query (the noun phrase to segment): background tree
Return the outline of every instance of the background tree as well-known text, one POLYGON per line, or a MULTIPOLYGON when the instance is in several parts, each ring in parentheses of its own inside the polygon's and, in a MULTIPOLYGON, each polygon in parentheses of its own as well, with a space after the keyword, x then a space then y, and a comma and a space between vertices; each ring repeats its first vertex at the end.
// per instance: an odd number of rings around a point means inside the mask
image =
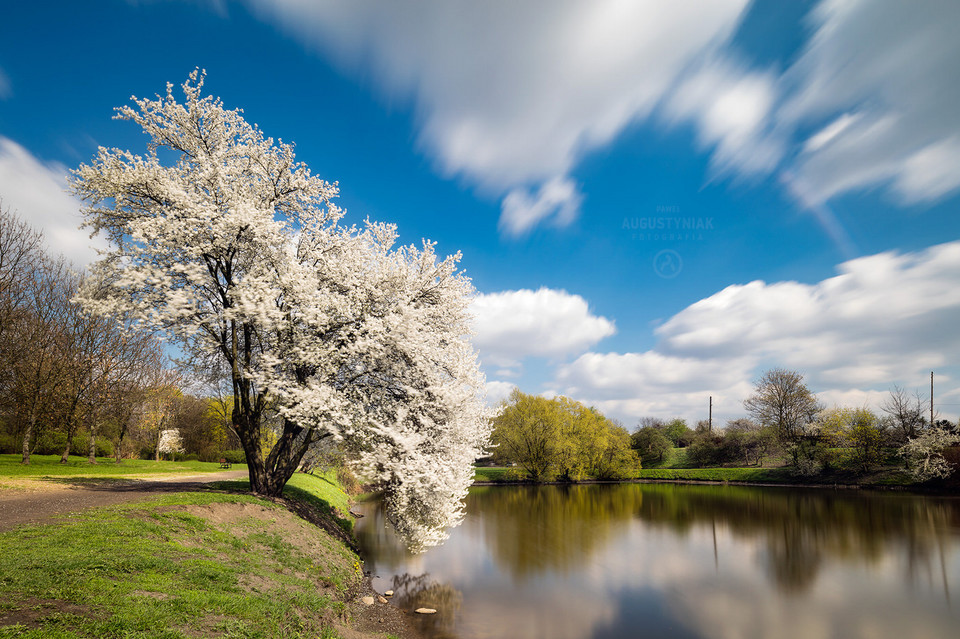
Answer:
POLYGON ((69 274, 64 262, 44 260, 26 277, 24 310, 19 315, 10 337, 16 341, 18 351, 9 364, 9 387, 14 419, 20 423, 22 440, 22 464, 29 464, 32 444, 42 424, 41 417, 44 412, 49 412, 55 404, 60 389, 66 378, 63 363, 67 352, 66 317, 70 303, 71 288, 69 274))
POLYGON ((625 429, 605 417, 597 410, 565 397, 549 399, 526 394, 515 388, 493 421, 493 440, 497 457, 502 462, 518 463, 534 481, 542 481, 556 477, 566 481, 578 481, 588 473, 598 478, 607 479, 624 476, 639 467, 639 458, 630 448, 630 439, 625 429))
POLYGON ((878 465, 883 461, 883 450, 888 440, 888 436, 884 423, 876 415, 865 407, 852 411, 850 418, 849 439, 853 455, 852 459, 862 472, 868 472, 878 465))
POLYGON ((904 389, 895 385, 890 391, 888 396, 880 406, 881 410, 891 417, 894 423, 895 433, 899 442, 904 443, 908 440, 915 437, 917 433, 926 423, 925 415, 928 410, 927 400, 923 399, 918 392, 912 396, 904 389))
POLYGON ((802 434, 804 426, 813 422, 816 414, 820 411, 821 407, 815 397, 803 382, 803 376, 799 373, 778 368, 765 372, 756 384, 754 394, 744 401, 744 406, 751 416, 762 425, 775 427, 778 437, 784 442, 795 440, 802 434))
POLYGON ((663 462, 665 455, 673 448, 672 443, 663 432, 662 429, 652 425, 647 425, 640 428, 631 435, 631 447, 638 452, 643 462, 653 462, 651 461, 663 462))
POLYGON ((676 418, 664 424, 662 428, 665 436, 671 441, 674 447, 684 447, 692 443, 694 436, 693 430, 689 428, 684 420, 680 418, 676 418))
POLYGON ((523 468, 534 481, 541 481, 550 476, 556 460, 556 448, 560 440, 560 425, 554 404, 548 399, 538 396, 525 394, 515 387, 509 397, 502 405, 500 411, 493 420, 493 433, 492 438, 495 454, 501 462, 509 460, 523 468))

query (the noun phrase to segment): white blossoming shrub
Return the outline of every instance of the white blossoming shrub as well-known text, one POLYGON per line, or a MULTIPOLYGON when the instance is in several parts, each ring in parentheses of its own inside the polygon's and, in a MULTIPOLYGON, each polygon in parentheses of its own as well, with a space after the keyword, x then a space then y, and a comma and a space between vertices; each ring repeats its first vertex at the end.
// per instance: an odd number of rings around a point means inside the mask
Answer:
POLYGON ((158 450, 160 454, 183 453, 184 449, 179 429, 166 429, 161 431, 158 444, 158 450))
POLYGON ((943 456, 943 450, 950 446, 960 443, 960 436, 939 427, 933 426, 919 432, 917 436, 909 440, 898 450, 898 454, 904 458, 908 470, 916 481, 923 482, 938 478, 948 478, 954 470, 952 466, 943 456))
POLYGON ((253 492, 277 496, 310 447, 332 440, 357 453, 357 466, 385 488, 391 520, 416 549, 442 540, 445 528, 459 521, 474 459, 483 454, 491 431, 482 400, 483 378, 469 340, 468 307, 474 289, 456 267, 461 255, 438 258, 433 244, 395 247, 395 227, 368 221, 360 228, 342 225, 343 212, 333 203, 338 187, 313 176, 305 165, 294 160, 293 146, 268 138, 215 98, 202 96, 203 76, 195 71, 182 87, 186 103, 178 103, 169 84, 165 98, 134 99, 135 107, 119 108, 117 118, 138 123, 149 138, 146 155, 101 147, 94 162, 74 171, 73 191, 86 201, 85 224, 108 235, 112 246, 93 267, 94 277, 79 297, 89 311, 109 315, 128 313, 145 326, 176 338, 196 361, 225 365, 233 385, 233 420, 247 457, 253 492), (261 449, 265 412, 278 412, 276 444, 265 455, 261 449))

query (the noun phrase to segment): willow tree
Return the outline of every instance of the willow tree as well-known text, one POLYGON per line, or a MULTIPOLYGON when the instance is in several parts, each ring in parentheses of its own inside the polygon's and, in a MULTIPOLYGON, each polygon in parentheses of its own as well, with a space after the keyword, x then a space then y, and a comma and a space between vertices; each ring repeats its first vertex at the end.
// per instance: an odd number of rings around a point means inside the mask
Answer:
POLYGON ((139 124, 149 139, 145 155, 101 147, 95 160, 74 170, 73 190, 88 203, 83 210, 87 226, 108 236, 112 246, 93 267, 98 287, 81 296, 88 310, 102 314, 129 313, 144 325, 177 338, 187 353, 211 366, 226 365, 232 385, 232 421, 246 454, 253 493, 278 496, 309 447, 326 439, 347 440, 366 472, 384 486, 395 523, 418 545, 442 539, 436 528, 455 523, 472 476, 471 463, 486 445, 490 433, 481 398, 483 380, 469 341, 468 306, 473 287, 457 269, 459 254, 439 259, 432 243, 395 248, 396 228, 368 221, 360 229, 342 224, 343 213, 334 203, 338 185, 321 180, 295 159, 292 145, 267 138, 238 111, 225 109, 219 99, 202 95, 204 75, 194 72, 182 86, 185 102, 179 103, 168 83, 165 97, 133 99, 134 105, 118 108, 116 118, 139 124), (275 445, 262 450, 268 410, 279 415, 275 445))

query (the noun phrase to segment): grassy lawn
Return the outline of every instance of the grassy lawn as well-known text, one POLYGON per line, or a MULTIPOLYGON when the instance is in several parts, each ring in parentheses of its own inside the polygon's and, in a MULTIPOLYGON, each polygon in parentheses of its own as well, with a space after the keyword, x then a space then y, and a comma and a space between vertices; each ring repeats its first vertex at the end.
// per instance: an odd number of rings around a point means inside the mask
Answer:
MULTIPOLYGON (((169 475, 192 475, 220 471, 219 462, 179 461, 124 460, 118 464, 113 458, 97 458, 97 464, 90 464, 85 457, 70 457, 68 463, 60 464, 60 455, 31 455, 30 465, 21 465, 21 455, 13 454, 2 454, 0 458, 0 477, 31 479, 53 477, 134 478, 138 476, 169 475)), ((245 470, 247 466, 234 464, 232 470, 245 470)))
POLYGON ((506 472, 515 469, 503 467, 475 467, 474 481, 489 482, 498 481, 502 481, 506 472))
MULTIPOLYGON (((904 486, 914 485, 910 477, 901 469, 894 467, 882 467, 872 472, 863 474, 847 470, 835 470, 812 477, 797 476, 791 467, 784 466, 774 467, 719 467, 703 468, 681 467, 648 464, 630 478, 641 480, 771 483, 823 485, 904 486)), ((497 468, 477 467, 475 471, 474 482, 508 482, 517 480, 505 476, 508 471, 516 471, 516 468, 497 468)), ((673 458, 685 463, 685 454, 673 458)), ((681 448, 673 451, 685 453, 681 448)))
MULTIPOLYGON (((191 492, 166 495, 150 501, 86 511, 59 525, 29 526, 0 534, 0 637, 144 637, 168 638, 199 637, 337 637, 362 578, 359 558, 330 536, 277 505, 248 495, 191 492)), ((347 497, 325 478, 298 475, 293 488, 318 500, 329 496, 338 504, 346 504, 347 497)))
POLYGON ((636 479, 663 480, 709 481, 729 481, 766 483, 795 482, 796 478, 788 468, 754 468, 645 468, 637 472, 636 479))

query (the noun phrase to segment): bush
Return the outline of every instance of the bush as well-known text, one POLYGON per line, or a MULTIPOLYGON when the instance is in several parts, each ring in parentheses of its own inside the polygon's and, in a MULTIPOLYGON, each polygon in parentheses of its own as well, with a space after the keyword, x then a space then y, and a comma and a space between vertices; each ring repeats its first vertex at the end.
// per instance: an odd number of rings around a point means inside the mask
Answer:
MULTIPOLYGON (((74 436, 71 441, 71 454, 86 457, 89 453, 89 447, 90 443, 89 434, 80 433, 74 436)), ((95 453, 97 457, 109 457, 114 455, 114 446, 111 440, 104 437, 97 436, 95 446, 95 453)), ((63 442, 59 449, 46 454, 61 454, 66 443, 65 436, 63 436, 63 442)))
POLYGON ((527 480, 527 473, 521 469, 515 468, 510 468, 503 472, 498 481, 509 482, 521 482, 527 480))
POLYGON ((33 453, 41 455, 58 455, 62 453, 66 446, 67 441, 66 434, 58 431, 53 431, 49 432, 43 432, 37 440, 33 453))
POLYGON ((182 455, 181 457, 181 461, 199 461, 199 455, 198 455, 194 453, 189 453, 191 454, 182 455))
POLYGON ((342 465, 336 468, 336 474, 337 480, 346 494, 351 495, 359 495, 362 491, 362 487, 361 483, 357 477, 349 467, 342 465))
POLYGON ((14 454, 22 451, 22 442, 18 441, 17 436, 0 433, 0 454, 14 454))
POLYGON ((241 449, 239 450, 227 450, 222 452, 218 460, 221 458, 232 464, 246 464, 245 452, 241 449))

